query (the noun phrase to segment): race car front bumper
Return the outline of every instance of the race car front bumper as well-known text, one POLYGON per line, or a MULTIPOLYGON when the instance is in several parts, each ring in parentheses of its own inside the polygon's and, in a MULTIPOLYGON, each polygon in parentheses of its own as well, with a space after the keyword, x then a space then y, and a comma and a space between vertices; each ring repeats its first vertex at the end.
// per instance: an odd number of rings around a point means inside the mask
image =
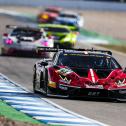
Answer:
POLYGON ((124 100, 122 101, 126 100, 126 89, 120 89, 112 90, 98 89, 90 89, 86 88, 82 89, 84 88, 78 89, 68 88, 68 93, 70 97, 85 97, 100 98, 104 98, 102 99, 106 98, 106 99, 121 100, 119 101, 124 100))
POLYGON ((83 97, 94 98, 109 99, 122 101, 126 101, 126 89, 121 89, 109 90, 103 89, 87 88, 73 87, 63 86, 65 85, 61 85, 56 89, 54 90, 56 94, 67 96, 68 96, 72 98, 72 97, 75 98, 73 97, 78 98, 85 98, 83 97))

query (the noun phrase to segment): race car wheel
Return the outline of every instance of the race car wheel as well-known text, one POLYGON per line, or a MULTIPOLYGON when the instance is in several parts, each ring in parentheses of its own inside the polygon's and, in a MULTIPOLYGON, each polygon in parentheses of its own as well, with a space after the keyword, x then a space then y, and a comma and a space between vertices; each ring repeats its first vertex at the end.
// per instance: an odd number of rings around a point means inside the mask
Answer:
POLYGON ((42 93, 45 95, 47 95, 48 91, 48 86, 47 88, 48 80, 48 72, 46 68, 44 71, 45 72, 41 72, 40 83, 40 88, 44 91, 42 93))
POLYGON ((33 91, 34 93, 38 93, 38 91, 36 89, 36 69, 34 67, 33 79, 33 91))
POLYGON ((70 44, 69 47, 70 48, 74 48, 74 44, 70 44))
POLYGON ((3 47, 1 49, 1 55, 4 56, 12 56, 14 51, 13 49, 7 49, 3 47))
POLYGON ((3 56, 5 56, 9 53, 4 49, 6 48, 1 48, 1 55, 3 56))

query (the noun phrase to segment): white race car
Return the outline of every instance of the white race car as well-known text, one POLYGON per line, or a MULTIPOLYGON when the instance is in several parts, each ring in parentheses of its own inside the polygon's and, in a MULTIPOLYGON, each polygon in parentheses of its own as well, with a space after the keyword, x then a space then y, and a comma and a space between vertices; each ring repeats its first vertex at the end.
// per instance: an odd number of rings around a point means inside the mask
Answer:
POLYGON ((70 23, 72 22, 79 27, 79 28, 84 26, 84 18, 80 15, 78 15, 80 14, 75 12, 69 11, 63 11, 63 13, 62 11, 56 19, 56 21, 61 22, 61 24, 65 24, 65 22, 70 23))
POLYGON ((54 41, 53 37, 49 36, 46 36, 46 32, 43 30, 36 28, 34 28, 26 26, 19 26, 11 25, 7 25, 6 27, 7 29, 11 29, 11 32, 4 33, 3 36, 3 44, 1 52, 4 55, 9 55, 13 54, 17 52, 36 52, 36 48, 39 47, 54 47, 54 41))

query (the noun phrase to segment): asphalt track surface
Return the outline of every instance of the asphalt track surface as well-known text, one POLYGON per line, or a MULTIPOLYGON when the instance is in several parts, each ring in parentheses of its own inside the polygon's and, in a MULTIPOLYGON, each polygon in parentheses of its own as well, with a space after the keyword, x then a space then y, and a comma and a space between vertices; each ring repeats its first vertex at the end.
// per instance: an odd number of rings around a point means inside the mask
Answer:
MULTIPOLYGON (((106 101, 86 100, 81 99, 79 100, 64 99, 56 98, 47 98, 54 102, 66 108, 84 116, 91 118, 112 126, 124 126, 126 125, 125 121, 126 115, 126 110, 125 108, 126 104, 124 103, 118 103, 106 101)), ((8 57, 0 56, 0 72, 4 74, 14 81, 18 83, 32 91, 32 77, 33 71, 32 71, 34 63, 38 60, 40 60, 38 58, 22 57, 8 57)), ((1 15, 0 17, 1 21, 0 24, 1 28, 0 29, 0 34, 1 34, 6 31, 5 30, 4 26, 7 24, 19 24, 26 23, 13 18, 1 15)), ((115 53, 114 54, 114 55, 123 66, 125 66, 126 58, 126 56, 115 53)), ((78 43, 78 46, 76 47, 87 47, 87 45, 78 43)))

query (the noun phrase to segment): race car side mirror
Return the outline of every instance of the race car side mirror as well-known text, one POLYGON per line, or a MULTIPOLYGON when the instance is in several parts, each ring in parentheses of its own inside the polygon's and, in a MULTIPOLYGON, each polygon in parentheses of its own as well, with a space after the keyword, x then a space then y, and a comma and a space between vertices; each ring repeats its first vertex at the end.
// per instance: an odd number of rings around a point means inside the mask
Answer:
POLYGON ((46 62, 42 61, 41 64, 43 66, 47 66, 49 64, 46 62))
POLYGON ((125 74, 126 72, 126 66, 123 71, 125 74))
POLYGON ((8 33, 3 33, 3 37, 8 37, 8 33))
POLYGON ((60 69, 60 67, 56 65, 52 66, 56 69, 60 69))

